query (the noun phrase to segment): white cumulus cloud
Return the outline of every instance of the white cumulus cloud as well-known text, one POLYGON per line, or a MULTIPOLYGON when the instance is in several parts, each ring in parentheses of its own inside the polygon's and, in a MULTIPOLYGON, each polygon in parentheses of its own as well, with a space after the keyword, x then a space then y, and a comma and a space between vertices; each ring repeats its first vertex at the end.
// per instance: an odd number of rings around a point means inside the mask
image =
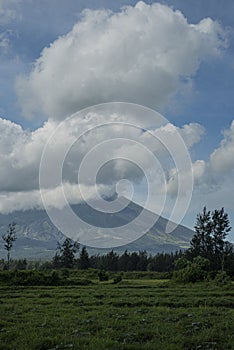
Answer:
POLYGON ((119 101, 135 102, 154 108, 164 105, 172 95, 191 84, 191 80, 199 68, 201 62, 220 53, 221 48, 226 45, 225 32, 219 24, 209 18, 203 19, 199 24, 190 24, 180 11, 173 11, 170 7, 157 3, 148 5, 141 1, 134 6, 127 6, 117 13, 106 10, 83 10, 81 21, 77 22, 69 33, 60 37, 43 50, 40 56, 35 62, 31 73, 27 76, 18 77, 16 88, 24 115, 30 118, 39 111, 52 118, 61 119, 82 108, 102 102, 119 101))
MULTIPOLYGON (((193 172, 195 183, 194 191, 198 194, 206 195, 206 200, 209 200, 208 197, 214 198, 216 191, 220 196, 222 192, 225 193, 226 199, 229 203, 233 202, 232 196, 234 189, 233 177, 234 175, 234 122, 233 120, 229 128, 223 132, 223 138, 220 144, 211 154, 208 161, 200 160, 196 160, 193 164, 193 172)), ((187 128, 187 125, 184 127, 187 128)))
POLYGON ((234 122, 233 120, 229 130, 224 131, 224 137, 219 148, 215 149, 210 158, 211 166, 212 170, 219 173, 224 174, 229 173, 234 170, 234 122))

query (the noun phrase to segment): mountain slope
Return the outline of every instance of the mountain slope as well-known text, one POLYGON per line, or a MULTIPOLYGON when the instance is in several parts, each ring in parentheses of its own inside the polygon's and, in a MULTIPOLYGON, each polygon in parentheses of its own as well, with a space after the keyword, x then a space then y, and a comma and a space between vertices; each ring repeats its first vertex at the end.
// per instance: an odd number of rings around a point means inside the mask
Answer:
MULTIPOLYGON (((0 235, 6 232, 8 224, 12 222, 16 222, 17 235, 17 239, 12 250, 12 257, 18 258, 23 257, 34 259, 47 259, 53 257, 58 242, 64 241, 65 237, 51 222, 45 210, 29 210, 25 211, 20 211, 12 213, 6 215, 0 214, 0 235)), ((121 253, 125 250, 132 251, 146 250, 148 253, 155 254, 159 252, 170 252, 187 248, 193 235, 193 231, 181 225, 177 226, 171 234, 164 233, 168 220, 164 218, 156 216, 158 220, 149 231, 136 240, 128 244, 114 249, 116 252, 121 253)), ((143 208, 131 201, 127 207, 117 213, 111 214, 101 213, 93 209, 84 203, 71 206, 73 211, 85 221, 98 227, 108 227, 110 233, 114 232, 114 227, 124 225, 138 216, 143 208)), ((89 254, 105 253, 111 250, 109 248, 96 248, 88 247, 89 254)), ((0 257, 6 256, 3 250, 3 241, 0 241, 0 257)), ((146 218, 152 218, 155 214, 147 210, 146 218)))

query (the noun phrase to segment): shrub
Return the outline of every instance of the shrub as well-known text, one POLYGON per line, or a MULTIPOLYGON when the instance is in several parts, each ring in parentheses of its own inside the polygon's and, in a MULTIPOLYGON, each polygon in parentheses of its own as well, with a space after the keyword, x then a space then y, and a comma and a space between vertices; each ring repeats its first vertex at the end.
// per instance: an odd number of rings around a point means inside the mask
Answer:
POLYGON ((79 285, 84 286, 89 285, 94 283, 90 280, 88 279, 79 279, 75 281, 75 285, 79 285))
MULTIPOLYGON (((173 277, 177 282, 188 283, 192 282, 193 283, 200 281, 202 281, 206 279, 208 275, 209 261, 209 260, 204 258, 200 256, 199 256, 195 258, 194 258, 192 263, 187 262, 189 263, 183 268, 179 269, 179 270, 174 272, 173 277)), ((184 260, 182 265, 183 266, 185 262, 184 260)))
POLYGON ((175 265, 176 269, 180 270, 185 268, 191 264, 191 262, 190 261, 183 257, 180 258, 175 261, 175 265))
POLYGON ((128 279, 165 279, 169 279, 172 277, 172 273, 170 272, 165 272, 147 271, 126 271, 128 272, 123 272, 123 278, 128 279))
POLYGON ((106 272, 101 270, 98 274, 99 280, 99 281, 103 282, 101 281, 108 281, 109 280, 109 276, 107 272, 106 274, 106 272))
POLYGON ((229 285, 231 283, 231 279, 226 272, 227 271, 219 271, 216 275, 214 279, 214 283, 218 286, 220 286, 220 287, 229 285))
POLYGON ((65 268, 62 268, 61 270, 60 268, 61 276, 64 280, 65 279, 69 278, 70 274, 70 273, 69 269, 65 268))
POLYGON ((122 276, 120 275, 118 275, 114 278, 113 283, 114 284, 116 284, 122 281, 122 276))

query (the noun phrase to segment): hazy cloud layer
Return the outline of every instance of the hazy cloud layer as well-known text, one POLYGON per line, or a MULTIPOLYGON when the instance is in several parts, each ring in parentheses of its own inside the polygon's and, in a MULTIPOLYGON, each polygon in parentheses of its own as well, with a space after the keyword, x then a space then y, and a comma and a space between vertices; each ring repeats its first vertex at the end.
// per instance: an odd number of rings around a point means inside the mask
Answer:
MULTIPOLYGON (((203 128, 197 124, 188 124, 179 129, 168 124, 149 133, 140 131, 136 128, 123 128, 113 125, 99 129, 98 133, 94 130, 83 137, 80 142, 76 142, 77 131, 87 127, 86 123, 92 128, 102 120, 102 116, 94 115, 90 118, 73 121, 67 124, 67 129, 61 128, 56 135, 56 142, 53 147, 53 157, 48 165, 48 177, 53 178, 53 163, 59 156, 64 145, 72 145, 64 162, 63 180, 65 185, 64 190, 68 200, 72 203, 77 203, 81 201, 80 189, 77 183, 77 173, 82 159, 96 145, 111 139, 107 152, 93 152, 95 162, 99 156, 103 164, 110 159, 115 160, 110 165, 103 168, 98 179, 98 191, 102 194, 113 193, 113 187, 120 179, 125 178, 135 184, 139 185, 144 177, 137 167, 130 162, 123 162, 114 159, 119 157, 125 157, 137 162, 142 165, 144 171, 152 171, 152 179, 156 178, 154 191, 156 196, 161 196, 165 190, 172 197, 176 195, 178 190, 177 171, 172 163, 164 163, 166 152, 157 139, 169 138, 173 145, 174 133, 179 132, 188 148, 199 142, 204 132, 203 128), (166 177, 161 177, 144 148, 138 145, 143 145, 154 154, 159 161, 166 177), (117 149, 112 141, 120 135, 128 141, 122 143, 122 147, 117 149), (128 140, 137 140, 139 143, 132 143, 128 140)), ((22 129, 19 125, 6 120, 0 119, 0 182, 1 204, 0 211, 4 212, 42 206, 40 197, 38 176, 41 157, 44 146, 51 134, 56 130, 58 123, 50 120, 42 127, 32 132, 22 129)), ((213 151, 208 162, 197 160, 192 164, 195 183, 195 196, 199 199, 199 193, 205 194, 208 202, 214 191, 221 196, 225 194, 227 203, 232 203, 231 197, 234 189, 232 180, 234 173, 233 153, 234 145, 234 120, 229 129, 224 132, 220 146, 213 151)), ((50 205, 63 206, 61 187, 59 183, 53 187, 42 189, 47 196, 50 205)), ((89 181, 89 168, 87 168, 87 176, 84 182, 80 184, 89 199, 95 195, 94 187, 89 181)), ((187 174, 180 174, 183 183, 185 183, 187 174)))
POLYGON ((63 193, 66 192, 66 199, 69 204, 75 204, 79 203, 83 201, 82 193, 85 193, 87 199, 93 199, 97 189, 100 194, 107 193, 108 189, 103 186, 91 187, 92 186, 87 187, 83 185, 72 184, 68 183, 63 183, 63 185, 55 188, 44 190, 21 191, 17 192, 12 192, 0 193, 0 213, 4 213, 3 214, 18 210, 39 209, 43 209, 42 195, 47 204, 47 208, 54 208, 62 209, 66 204, 63 193))
POLYGON ((19 13, 18 9, 19 10, 18 6, 21 2, 23 0, 0 0, 0 25, 3 25, 15 20, 15 19, 20 17, 19 13))
MULTIPOLYGON (((40 128, 34 131, 23 130, 21 126, 7 120, 0 119, 0 191, 2 195, 2 211, 5 204, 8 209, 12 206, 12 210, 21 202, 22 207, 30 205, 34 202, 36 207, 41 203, 38 199, 39 179, 39 170, 42 153, 46 143, 56 130, 55 141, 52 145, 52 154, 47 163, 47 176, 51 181, 51 187, 58 188, 60 183, 53 183, 55 165, 64 147, 68 147, 68 151, 63 163, 63 181, 74 187, 78 180, 78 172, 81 162, 89 152, 93 150, 92 161, 88 159, 86 172, 79 184, 86 187, 86 193, 89 186, 92 188, 94 184, 89 182, 90 167, 97 161, 104 165, 97 180, 99 186, 103 186, 103 190, 112 191, 116 183, 124 177, 133 183, 139 184, 144 176, 144 172, 152 169, 152 175, 154 179, 157 170, 152 162, 152 154, 166 173, 169 171, 171 164, 165 161, 170 155, 163 145, 158 141, 162 139, 170 139, 171 143, 176 142, 176 137, 180 134, 188 148, 200 140, 204 132, 203 128, 196 124, 188 124, 179 129, 168 124, 162 127, 146 132, 134 127, 129 127, 112 124, 97 129, 94 127, 106 119, 101 115, 94 115, 90 116, 71 119, 59 128, 57 122, 49 120, 40 128), (77 137, 83 130, 87 130, 87 127, 92 129, 77 141, 77 137), (141 172, 133 163, 139 164, 143 170, 141 172), (12 200, 14 193, 17 200, 14 206, 12 200), (121 164, 121 158, 130 159, 121 164), (104 151, 96 147, 102 145, 104 151), (115 139, 120 143, 116 147, 115 139), (109 166, 108 161, 112 161, 109 166), (122 138, 119 142, 118 137, 122 138)), ((109 121, 121 120, 121 115, 111 115, 109 121)), ((59 202, 56 194, 53 202, 59 202)))
POLYGON ((31 72, 28 76, 22 76, 18 78, 16 86, 20 102, 25 116, 31 118, 37 111, 55 119, 61 119, 85 107, 103 102, 118 101, 134 102, 154 108, 164 105, 172 95, 191 86, 191 79, 196 73, 202 61, 219 54, 222 47, 226 46, 225 33, 218 23, 208 18, 197 24, 190 24, 180 11, 174 11, 167 6, 156 3, 148 5, 141 1, 134 6, 126 6, 118 13, 114 13, 109 10, 85 10, 80 21, 74 25, 73 29, 65 35, 60 37, 41 52, 41 56, 37 59, 31 72))

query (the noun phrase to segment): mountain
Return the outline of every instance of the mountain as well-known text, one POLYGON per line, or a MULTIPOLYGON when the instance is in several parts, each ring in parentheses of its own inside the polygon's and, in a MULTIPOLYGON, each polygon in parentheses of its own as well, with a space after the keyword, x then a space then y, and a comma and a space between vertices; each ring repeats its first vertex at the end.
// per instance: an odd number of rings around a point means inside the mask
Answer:
MULTIPOLYGON (((16 223, 16 231, 17 239, 14 243, 12 251, 12 257, 16 258, 41 259, 49 259, 54 256, 58 241, 61 242, 67 237, 59 231, 50 220, 45 210, 28 210, 26 211, 18 211, 8 214, 0 214, 0 235, 4 234, 7 230, 8 224, 14 222, 16 223)), ((113 249, 118 253, 124 252, 125 250, 132 251, 146 250, 148 253, 155 254, 159 252, 173 252, 180 249, 188 248, 190 242, 194 232, 185 226, 179 225, 170 233, 166 233, 166 226, 169 221, 163 217, 159 217, 147 210, 144 217, 148 220, 157 219, 155 223, 148 232, 144 234, 139 238, 132 242, 113 249)), ((72 205, 72 210, 83 220, 97 227, 107 227, 110 234, 114 233, 114 228, 118 226, 122 226, 139 216, 143 209, 142 207, 131 201, 125 208, 114 214, 107 213, 103 213, 91 208, 88 204, 84 203, 72 205)), ((110 251, 112 248, 97 248, 87 247, 90 254, 102 254, 110 251)), ((3 241, 0 241, 0 257, 6 256, 3 247, 3 241)), ((77 227, 77 231, 81 232, 82 228, 77 227)))

